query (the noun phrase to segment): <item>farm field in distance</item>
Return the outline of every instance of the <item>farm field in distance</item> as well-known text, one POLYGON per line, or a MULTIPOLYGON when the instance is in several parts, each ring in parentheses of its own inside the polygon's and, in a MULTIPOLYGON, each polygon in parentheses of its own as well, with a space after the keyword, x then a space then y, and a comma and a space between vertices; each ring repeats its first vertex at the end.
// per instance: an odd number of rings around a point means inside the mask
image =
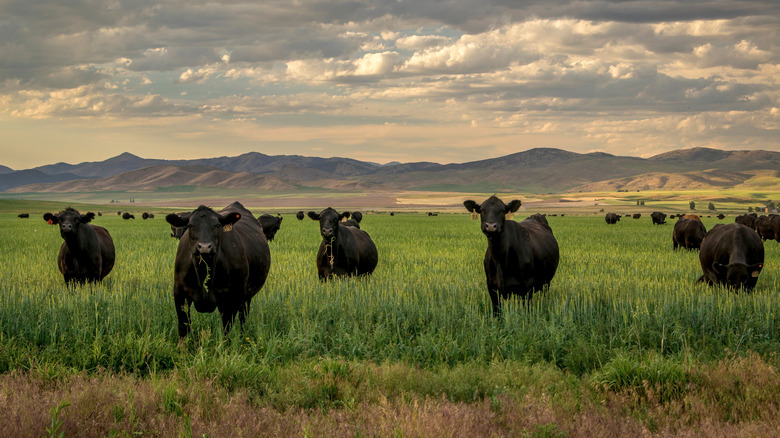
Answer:
POLYGON ((456 205, 464 199, 484 200, 488 195, 406 193, 394 207, 368 206, 361 225, 378 245, 379 264, 372 277, 319 283, 314 261, 320 238, 316 222, 289 214, 304 203, 273 209, 273 200, 245 204, 256 214, 282 212, 285 220, 271 245, 272 267, 265 287, 254 297, 246 326, 223 337, 218 313, 193 313, 192 336, 179 344, 172 298, 173 264, 177 244, 162 213, 149 220, 122 220, 115 211, 183 211, 181 207, 162 208, 168 198, 146 204, 139 194, 134 204, 112 204, 88 196, 72 203, 44 200, 0 199, 0 260, 3 265, 0 300, 0 406, 7 415, 0 435, 131 436, 518 436, 541 437, 676 435, 693 436, 776 436, 780 431, 780 313, 780 242, 767 241, 765 265, 753 294, 739 294, 694 282, 701 274, 697 252, 671 250, 672 219, 662 226, 652 226, 649 211, 685 212, 693 199, 707 229, 772 198, 778 193, 724 192, 615 193, 528 195, 516 221, 538 211, 567 215, 547 217, 559 244, 562 258, 549 290, 535 295, 530 303, 507 302, 502 319, 492 317, 482 264, 487 241, 465 209, 456 205), (57 229, 41 220, 43 211, 56 212, 70 205, 82 211, 104 211, 93 222, 108 229, 116 244, 117 264, 102 284, 67 289, 55 261, 62 240, 57 229), (606 226, 601 209, 623 213, 643 212, 643 218, 606 226), (721 222, 713 216, 722 210, 729 216, 721 222), (429 209, 441 212, 433 218, 421 213, 429 209), (707 212, 708 201, 714 202, 719 211, 707 212), (30 219, 17 219, 20 212, 30 212, 30 219))

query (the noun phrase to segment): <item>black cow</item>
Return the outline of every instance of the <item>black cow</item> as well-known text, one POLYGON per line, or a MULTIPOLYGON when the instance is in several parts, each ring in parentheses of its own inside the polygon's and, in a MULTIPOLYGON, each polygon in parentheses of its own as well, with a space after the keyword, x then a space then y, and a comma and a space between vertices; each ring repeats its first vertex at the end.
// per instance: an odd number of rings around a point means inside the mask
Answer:
POLYGON ((559 260, 559 247, 550 227, 533 219, 528 219, 518 222, 506 219, 506 214, 516 212, 521 205, 521 200, 513 200, 507 205, 496 196, 492 196, 481 204, 471 200, 464 201, 464 205, 468 211, 480 214, 481 229, 487 238, 488 243, 484 261, 487 286, 492 305, 494 315, 498 316, 501 312, 500 298, 504 299, 516 294, 522 299, 531 299, 533 292, 541 290, 550 283, 556 272, 559 260))
POLYGON ((395 212, 390 212, 390 216, 394 216, 395 214, 395 212))
POLYGON ((190 304, 194 303, 196 311, 209 313, 218 308, 221 316, 224 332, 229 332, 236 314, 243 325, 252 297, 264 286, 270 267, 271 261, 270 250, 259 221, 237 201, 218 212, 202 205, 192 212, 167 214, 166 219, 172 226, 187 228, 178 245, 175 262, 173 294, 178 322, 178 331, 180 338, 186 337, 190 329, 190 304))
POLYGON ((607 224, 615 224, 620 220, 621 216, 615 213, 607 213, 605 216, 605 220, 607 224))
POLYGON ((298 213, 297 211, 296 218, 299 220, 303 220, 305 217, 305 213, 303 211, 299 211, 298 213))
POLYGON ((113 241, 109 233, 105 228, 88 223, 96 216, 92 211, 83 215, 72 208, 68 208, 57 214, 47 213, 42 216, 50 225, 59 224, 60 234, 64 241, 60 248, 58 256, 58 267, 67 284, 101 281, 113 268, 115 261, 115 249, 113 241))
POLYGON ((122 218, 126 220, 131 219, 135 219, 134 215, 129 213, 130 212, 125 212, 122 214, 122 218))
POLYGON ((537 222, 542 223, 549 226, 549 224, 547 220, 545 215, 539 213, 535 213, 527 217, 526 220, 533 220, 537 222))
POLYGON ((262 214, 258 219, 262 226, 264 235, 268 241, 272 241, 275 235, 280 228, 283 218, 279 216, 275 216, 267 214, 262 214))
POLYGON ((759 216, 755 213, 748 213, 750 214, 740 215, 735 218, 735 222, 746 226, 755 230, 756 228, 756 222, 759 216))
POLYGON ((149 213, 145 212, 142 215, 142 219, 144 220, 148 219, 152 219, 155 217, 153 213, 149 213))
POLYGON ((707 233, 706 229, 701 220, 689 218, 680 218, 675 224, 673 230, 673 250, 682 247, 691 250, 700 248, 702 241, 707 233))
POLYGON ((735 289, 743 288, 750 291, 754 288, 764 263, 764 248, 762 240, 753 229, 738 223, 730 224, 717 224, 709 232, 702 243, 699 256, 703 274, 698 281, 710 284, 719 284, 735 289))
POLYGON ((22 214, 18 214, 18 218, 29 218, 29 213, 20 213, 22 214))
POLYGON ((716 217, 720 220, 724 219, 725 217, 726 216, 722 213, 719 213, 716 217))
POLYGON ((653 225, 660 224, 666 224, 665 220, 667 216, 665 213, 659 211, 655 211, 651 213, 651 217, 652 223, 653 225))
POLYGON ((636 213, 632 215, 632 218, 635 219, 640 219, 641 217, 641 213, 636 213))
POLYGON ((378 253, 374 243, 366 232, 355 227, 345 225, 341 220, 350 214, 346 212, 340 213, 329 207, 319 213, 311 211, 307 215, 313 220, 319 221, 322 240, 316 258, 317 269, 320 280, 327 280, 336 276, 367 275, 373 272, 378 262, 378 253))
POLYGON ((344 225, 360 229, 360 223, 362 220, 362 213, 358 212, 351 213, 349 212, 344 212, 342 222, 344 225))
POLYGON ((768 240, 776 240, 780 242, 780 217, 776 214, 772 214, 768 215, 763 215, 757 218, 756 223, 756 230, 761 238, 765 241, 768 240))

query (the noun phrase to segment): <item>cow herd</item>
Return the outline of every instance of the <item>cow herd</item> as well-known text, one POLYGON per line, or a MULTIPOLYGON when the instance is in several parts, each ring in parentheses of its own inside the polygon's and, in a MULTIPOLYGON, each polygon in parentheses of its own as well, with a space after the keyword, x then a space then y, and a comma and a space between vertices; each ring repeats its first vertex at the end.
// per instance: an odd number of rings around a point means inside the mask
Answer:
MULTIPOLYGON (((171 236, 179 239, 174 266, 173 294, 180 338, 186 337, 190 329, 190 306, 200 312, 219 310, 225 332, 229 331, 236 317, 243 324, 253 296, 265 285, 271 263, 270 244, 281 225, 283 217, 264 214, 257 218, 238 201, 218 211, 203 205, 192 211, 167 214, 165 218, 171 227, 171 236)), ((536 213, 521 221, 510 220, 521 205, 521 200, 513 200, 507 204, 494 195, 479 204, 471 199, 463 202, 464 207, 480 220, 480 229, 488 241, 483 263, 487 287, 494 315, 501 314, 501 300, 514 296, 527 300, 550 283, 555 275, 560 258, 558 242, 545 216, 536 213)), ((673 248, 698 249, 703 272, 698 281, 752 291, 763 267, 764 255, 763 239, 780 239, 780 216, 742 215, 731 225, 718 224, 708 232, 697 215, 680 215, 672 231, 673 248)), ((339 212, 330 207, 319 212, 297 213, 299 221, 306 216, 318 222, 321 240, 316 256, 318 277, 323 281, 337 277, 370 275, 378 265, 378 251, 370 235, 359 227, 363 217, 360 212, 339 212)), ((67 284, 101 281, 113 268, 115 257, 113 239, 105 228, 90 223, 95 216, 92 212, 83 215, 74 209, 68 208, 57 214, 47 213, 43 217, 50 225, 58 225, 63 242, 56 262, 67 284)), ((654 225, 665 224, 666 214, 654 211, 650 216, 654 225)), ((622 216, 608 212, 605 217, 607 224, 616 224, 622 216)), ((152 214, 144 213, 144 218, 154 218, 152 214)))
MULTIPOLYGON (((759 216, 755 213, 736 216, 734 224, 717 224, 708 231, 697 214, 679 214, 672 231, 673 249, 684 248, 691 250, 699 250, 699 257, 703 274, 697 281, 715 285, 721 285, 738 290, 743 289, 750 291, 754 288, 764 264, 764 243, 767 239, 780 241, 780 215, 774 214, 759 216)), ((606 213, 605 218, 606 224, 615 224, 620 216, 613 213, 606 213)), ((666 214, 659 212, 652 212, 653 224, 662 224, 666 221, 656 221, 666 214)), ((724 214, 718 214, 718 219, 725 219, 724 214)))

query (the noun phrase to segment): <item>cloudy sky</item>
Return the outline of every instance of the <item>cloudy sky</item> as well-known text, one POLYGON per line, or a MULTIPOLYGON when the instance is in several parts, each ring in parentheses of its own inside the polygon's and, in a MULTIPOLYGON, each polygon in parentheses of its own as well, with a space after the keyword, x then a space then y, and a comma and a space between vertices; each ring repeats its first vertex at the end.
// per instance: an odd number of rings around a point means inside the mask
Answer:
POLYGON ((499 156, 538 147, 557 147, 577 152, 602 151, 614 154, 646 156, 684 147, 780 150, 780 3, 776 0, 581 0, 314 0, 214 1, 176 0, 0 0, 0 163, 17 170, 60 161, 72 163, 102 160, 127 151, 146 158, 189 158, 234 155, 247 152, 349 157, 377 162, 410 161, 462 162, 499 156))

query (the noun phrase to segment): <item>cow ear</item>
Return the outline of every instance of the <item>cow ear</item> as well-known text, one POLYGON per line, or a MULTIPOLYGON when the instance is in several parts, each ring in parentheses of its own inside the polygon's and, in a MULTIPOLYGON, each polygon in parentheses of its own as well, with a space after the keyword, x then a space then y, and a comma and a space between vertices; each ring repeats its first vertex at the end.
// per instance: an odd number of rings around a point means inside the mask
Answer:
POLYGON ((727 270, 727 266, 719 263, 717 262, 713 262, 712 265, 712 269, 716 272, 721 275, 725 274, 727 270))
POLYGON ((477 204, 475 201, 471 200, 467 200, 463 202, 463 203, 467 210, 473 213, 480 213, 480 204, 477 204))
POLYGON ((342 212, 339 216, 339 221, 342 222, 349 218, 351 214, 350 212, 342 212))
POLYGON ((93 219, 95 218, 95 214, 92 212, 88 212, 87 214, 83 215, 80 216, 80 221, 84 223, 88 223, 89 222, 93 219))
POLYGON ((219 217, 219 222, 224 226, 232 225, 236 223, 241 217, 241 214, 237 212, 230 212, 222 216, 221 214, 219 217))
POLYGON ((307 214, 310 219, 317 221, 320 219, 320 215, 317 213, 313 211, 309 211, 307 214))
POLYGON ((281 223, 283 219, 284 218, 280 216, 278 219, 279 219, 279 223, 281 224, 281 223))
POLYGON ((521 205, 521 201, 519 200, 513 200, 507 205, 506 209, 506 213, 513 213, 517 211, 519 209, 521 205))
POLYGON ((175 227, 183 227, 188 225, 190 213, 182 214, 171 213, 166 216, 166 221, 170 224, 175 227))
POLYGON ((58 216, 53 214, 49 212, 48 212, 43 215, 43 219, 48 223, 51 225, 59 223, 58 222, 58 216))

